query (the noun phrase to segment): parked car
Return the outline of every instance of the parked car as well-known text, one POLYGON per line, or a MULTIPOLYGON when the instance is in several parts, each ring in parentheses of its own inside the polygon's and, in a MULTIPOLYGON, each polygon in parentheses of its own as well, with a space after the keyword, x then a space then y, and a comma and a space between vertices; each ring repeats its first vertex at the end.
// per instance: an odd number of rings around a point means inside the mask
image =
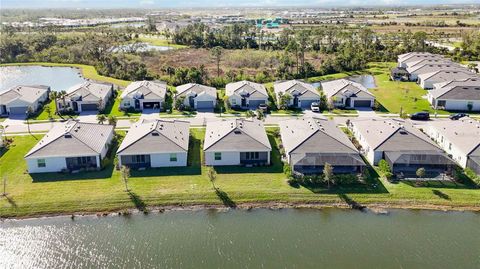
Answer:
POLYGON ((415 120, 428 120, 430 119, 430 115, 429 112, 417 112, 415 113, 410 116, 410 119, 415 120))
POLYGON ((265 114, 266 113, 268 112, 268 105, 264 103, 262 105, 261 103, 258 107, 258 109, 262 110, 265 114))
POLYGON ((311 111, 314 112, 320 112, 320 108, 319 104, 320 103, 315 102, 311 103, 311 111))
POLYGON ((469 115, 465 113, 455 113, 457 114, 453 114, 448 117, 452 120, 459 120, 459 119, 464 117, 468 117, 469 115))

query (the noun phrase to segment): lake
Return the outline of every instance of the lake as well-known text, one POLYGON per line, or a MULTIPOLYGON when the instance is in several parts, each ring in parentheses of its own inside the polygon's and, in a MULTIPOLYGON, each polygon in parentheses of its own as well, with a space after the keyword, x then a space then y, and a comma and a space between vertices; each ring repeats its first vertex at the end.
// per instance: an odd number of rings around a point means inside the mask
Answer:
POLYGON ((99 217, 94 216, 70 218, 61 217, 0 222, 0 267, 39 268, 145 268, 149 267, 164 268, 480 268, 480 214, 469 212, 451 212, 392 210, 388 216, 349 210, 303 210, 289 209, 277 210, 257 209, 252 211, 234 210, 223 212, 212 210, 188 211, 175 211, 159 214, 99 217))
POLYGON ((121 51, 126 52, 138 52, 157 51, 167 51, 173 49, 173 47, 167 46, 162 46, 152 45, 148 43, 142 42, 138 42, 140 43, 136 43, 121 45, 113 48, 112 51, 115 52, 121 51))
MULTIPOLYGON (((376 88, 376 85, 374 77, 371 75, 356 75, 347 77, 344 78, 358 83, 362 85, 368 89, 375 88, 376 88)), ((316 82, 311 84, 315 87, 319 87, 321 84, 321 82, 316 82)))
POLYGON ((66 90, 75 85, 81 83, 86 80, 82 76, 80 70, 76 68, 66 67, 55 67, 33 66, 4 66, 0 68, 0 92, 18 85, 45 85, 50 86, 53 91, 57 91, 66 90))

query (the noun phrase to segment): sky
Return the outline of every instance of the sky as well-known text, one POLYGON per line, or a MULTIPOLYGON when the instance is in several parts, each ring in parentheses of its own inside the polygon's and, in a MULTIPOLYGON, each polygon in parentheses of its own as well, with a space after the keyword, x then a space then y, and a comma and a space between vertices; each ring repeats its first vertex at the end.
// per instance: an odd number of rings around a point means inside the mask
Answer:
POLYGON ((200 7, 204 8, 221 7, 251 7, 260 6, 264 7, 287 6, 314 6, 318 7, 353 6, 371 6, 400 5, 422 5, 445 4, 478 4, 480 0, 404 0, 400 1, 396 0, 345 0, 341 1, 337 0, 212 0, 186 0, 182 1, 172 0, 0 0, 0 8, 163 8, 179 8, 200 7))

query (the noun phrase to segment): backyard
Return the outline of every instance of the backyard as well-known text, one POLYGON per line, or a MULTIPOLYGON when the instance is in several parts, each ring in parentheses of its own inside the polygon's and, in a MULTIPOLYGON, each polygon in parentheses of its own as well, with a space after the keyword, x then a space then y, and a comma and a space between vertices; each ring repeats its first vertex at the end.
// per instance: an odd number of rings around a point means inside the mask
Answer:
POLYGON ((173 168, 151 169, 144 171, 132 171, 128 184, 130 192, 125 192, 123 183, 120 177, 120 172, 114 169, 112 157, 103 171, 72 174, 55 173, 30 175, 26 172, 26 164, 23 157, 38 141, 42 136, 15 136, 9 148, 0 155, 0 172, 7 179, 6 198, 0 198, 0 217, 15 217, 52 214, 65 214, 77 212, 104 212, 149 206, 216 205, 263 204, 267 206, 272 203, 303 204, 320 204, 331 205, 355 202, 362 204, 375 204, 398 207, 459 207, 480 208, 480 191, 455 184, 448 186, 440 184, 434 187, 417 187, 402 183, 389 183, 373 178, 365 185, 358 184, 351 186, 338 186, 330 190, 323 188, 308 189, 301 187, 291 187, 286 181, 280 156, 273 134, 273 128, 269 128, 268 132, 270 141, 274 149, 272 153, 272 165, 267 167, 218 167, 216 186, 222 192, 221 197, 213 189, 206 174, 206 167, 201 165, 203 156, 201 151, 204 129, 192 129, 189 154, 189 166, 185 168, 173 168))

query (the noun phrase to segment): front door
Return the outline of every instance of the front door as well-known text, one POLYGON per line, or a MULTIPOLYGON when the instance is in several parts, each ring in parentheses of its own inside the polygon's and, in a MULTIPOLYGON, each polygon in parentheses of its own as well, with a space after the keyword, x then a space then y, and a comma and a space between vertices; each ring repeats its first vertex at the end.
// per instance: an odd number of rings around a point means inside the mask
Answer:
POLYGON ((242 98, 241 102, 241 106, 244 107, 248 106, 247 105, 246 100, 247 102, 246 98, 242 98))
POLYGON ((192 108, 194 108, 194 103, 195 105, 194 101, 194 97, 193 96, 189 96, 189 106, 192 108))
POLYGON ((295 96, 293 100, 293 105, 296 109, 298 107, 298 103, 299 101, 297 96, 295 96))
POLYGON ((136 99, 135 102, 135 109, 140 109, 140 100, 136 99))
POLYGON ((73 111, 78 112, 78 103, 76 102, 72 102, 73 111))

